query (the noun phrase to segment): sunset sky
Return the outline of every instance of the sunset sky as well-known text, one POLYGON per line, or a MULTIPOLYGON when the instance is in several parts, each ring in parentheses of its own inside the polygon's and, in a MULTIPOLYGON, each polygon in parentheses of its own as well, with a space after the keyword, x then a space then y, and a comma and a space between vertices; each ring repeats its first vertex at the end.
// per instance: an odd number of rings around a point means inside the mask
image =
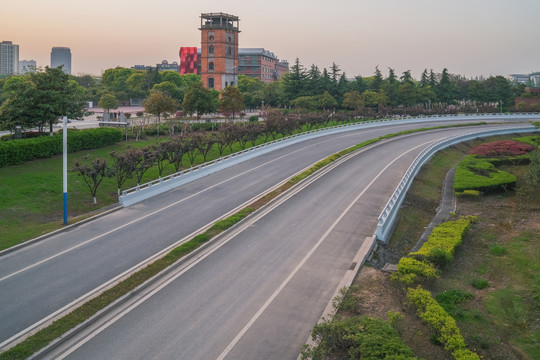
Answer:
POLYGON ((335 0, 331 1, 311 0, 276 0, 270 1, 222 0, 196 1, 174 0, 97 0, 89 1, 65 0, 27 0, 23 1, 7 1, 3 4, 0 25, 0 41, 10 41, 19 45, 20 60, 36 60, 39 67, 50 65, 50 49, 55 46, 71 47, 72 56, 72 73, 100 75, 104 70, 118 66, 129 67, 138 64, 154 66, 162 61, 179 61, 178 51, 181 46, 200 46, 200 13, 223 12, 240 17, 240 47, 263 47, 291 64, 298 58, 305 67, 316 64, 320 68, 329 68, 334 61, 349 76, 372 76, 377 65, 385 77, 390 66, 399 75, 409 69, 417 80, 425 68, 440 72, 446 67, 451 73, 474 77, 540 71, 540 0, 335 0))

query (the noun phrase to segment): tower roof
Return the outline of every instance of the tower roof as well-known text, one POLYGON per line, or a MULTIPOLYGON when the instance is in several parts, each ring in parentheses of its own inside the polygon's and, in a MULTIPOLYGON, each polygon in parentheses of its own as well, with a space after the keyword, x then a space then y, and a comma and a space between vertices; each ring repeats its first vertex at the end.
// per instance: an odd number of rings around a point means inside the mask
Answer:
POLYGON ((201 28, 198 30, 209 29, 224 29, 231 30, 239 32, 239 18, 240 17, 220 12, 218 13, 202 13, 200 17, 201 19, 201 28))

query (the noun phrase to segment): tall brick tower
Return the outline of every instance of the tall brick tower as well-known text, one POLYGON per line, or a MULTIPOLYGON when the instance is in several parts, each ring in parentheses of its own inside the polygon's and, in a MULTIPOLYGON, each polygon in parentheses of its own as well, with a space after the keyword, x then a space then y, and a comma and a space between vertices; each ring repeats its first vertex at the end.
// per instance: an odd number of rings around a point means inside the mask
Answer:
POLYGON ((238 44, 239 24, 239 17, 223 13, 202 13, 201 18, 201 79, 205 87, 219 91, 230 85, 238 85, 238 44))

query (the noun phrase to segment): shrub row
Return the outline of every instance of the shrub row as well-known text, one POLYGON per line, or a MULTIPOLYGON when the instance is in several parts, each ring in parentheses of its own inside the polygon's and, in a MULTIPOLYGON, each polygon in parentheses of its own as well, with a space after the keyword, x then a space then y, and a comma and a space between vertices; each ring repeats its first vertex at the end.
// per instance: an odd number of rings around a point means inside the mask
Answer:
POLYGON ((463 234, 470 226, 472 220, 474 220, 474 217, 468 217, 453 221, 445 222, 433 229, 427 240, 418 251, 409 254, 419 260, 423 260, 425 259, 434 264, 439 266, 443 266, 453 260, 455 250, 461 243, 463 234))
POLYGON ((513 175, 503 171, 498 170, 489 159, 480 159, 468 154, 463 161, 458 164, 456 171, 454 182, 454 192, 462 192, 466 190, 476 190, 487 193, 500 191, 502 189, 513 188, 516 183, 516 177, 513 175))
POLYGON ((435 279, 439 277, 439 272, 434 265, 427 261, 423 260, 419 260, 409 257, 402 257, 397 265, 398 271, 392 275, 392 280, 396 280, 401 282, 408 286, 410 286, 419 280, 435 279))
POLYGON ((456 360, 479 360, 480 358, 477 354, 471 351, 466 348, 465 342, 453 317, 448 314, 438 303, 432 296, 430 292, 421 288, 420 284, 416 289, 410 287, 407 292, 407 299, 416 307, 417 312, 421 319, 427 323, 430 328, 436 332, 437 340, 443 345, 445 350, 451 352, 456 360))
MULTIPOLYGON (((52 136, 43 136, 36 138, 6 141, 0 143, 0 167, 3 167, 37 159, 50 157, 63 153, 63 135, 60 133, 52 136)), ((122 140, 122 133, 120 130, 111 128, 94 128, 96 129, 76 130, 68 130, 68 152, 72 153, 77 151, 95 149, 113 144, 122 140)))
POLYGON ((409 254, 410 256, 401 258, 397 266, 398 271, 392 275, 392 280, 397 280, 409 286, 419 281, 423 281, 438 278, 440 274, 436 266, 443 266, 452 260, 455 248, 461 244, 462 236, 475 218, 471 216, 454 221, 449 221, 440 225, 433 230, 428 239, 418 251, 409 254))

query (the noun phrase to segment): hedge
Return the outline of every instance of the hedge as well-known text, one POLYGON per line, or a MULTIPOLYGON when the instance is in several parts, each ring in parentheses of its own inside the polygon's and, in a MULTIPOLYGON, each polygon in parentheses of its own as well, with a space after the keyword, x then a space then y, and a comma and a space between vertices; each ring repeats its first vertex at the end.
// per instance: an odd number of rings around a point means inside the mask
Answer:
POLYGON ((439 273, 435 266, 427 261, 423 261, 408 257, 402 257, 397 266, 398 271, 392 275, 392 280, 400 281, 409 286, 416 282, 419 276, 423 279, 434 279, 439 277, 439 273))
POLYGON ((437 340, 443 345, 445 350, 451 352, 456 360, 479 360, 480 358, 477 354, 466 349, 466 344, 453 317, 448 314, 437 302, 431 295, 430 291, 424 290, 419 286, 415 289, 410 287, 407 292, 407 298, 416 308, 419 316, 430 328, 436 332, 437 340))
POLYGON ((475 158, 477 157, 468 154, 463 161, 458 164, 455 175, 454 184, 454 192, 462 192, 466 190, 477 190, 483 192, 494 192, 502 190, 500 189, 512 188, 516 185, 516 176, 506 172, 498 170, 490 161, 483 159, 475 158))
POLYGON ((458 220, 445 222, 433 229, 427 240, 417 252, 410 253, 410 255, 420 260, 426 259, 432 263, 439 265, 444 265, 452 260, 455 250, 461 243, 463 235, 470 225, 471 221, 475 219, 474 217, 466 217, 458 220))
MULTIPOLYGON (((43 136, 36 138, 6 141, 0 143, 0 167, 4 167, 29 161, 41 158, 46 158, 63 153, 63 135, 60 133, 52 136, 43 136)), ((122 140, 122 134, 121 130, 112 128, 97 128, 93 129, 77 130, 68 129, 68 152, 71 153, 83 150, 88 150, 111 145, 122 140)))

